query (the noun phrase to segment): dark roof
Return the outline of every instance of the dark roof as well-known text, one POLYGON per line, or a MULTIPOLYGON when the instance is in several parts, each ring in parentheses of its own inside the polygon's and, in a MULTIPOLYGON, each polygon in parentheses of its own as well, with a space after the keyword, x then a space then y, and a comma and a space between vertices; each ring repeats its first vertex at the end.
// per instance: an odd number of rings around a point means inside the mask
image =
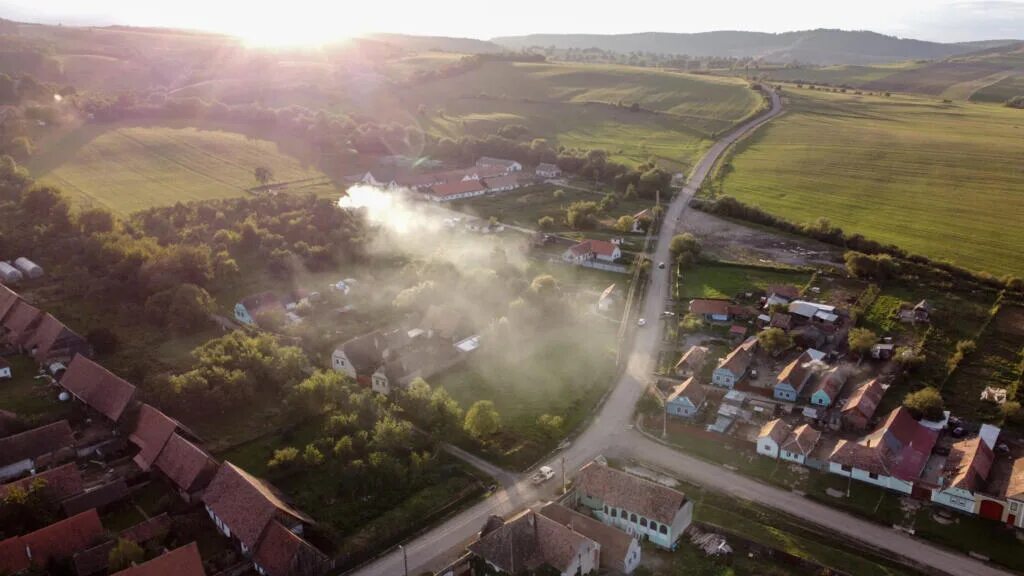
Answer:
POLYGON ((358 374, 363 375, 371 374, 384 363, 385 351, 395 352, 405 347, 409 342, 408 334, 399 328, 388 332, 384 332, 377 330, 368 333, 348 340, 339 347, 343 352, 358 374))
MULTIPOLYGON (((74 566, 78 576, 89 576, 107 571, 109 567, 109 554, 116 544, 116 540, 108 540, 100 544, 74 555, 74 566)), ((141 544, 169 530, 171 524, 170 517, 166 513, 144 521, 121 532, 119 537, 141 544)), ((174 576, 173 573, 166 576, 174 576)))
POLYGON ((253 476, 229 462, 223 463, 203 496, 203 500, 211 511, 227 525, 233 534, 250 549, 255 549, 260 536, 270 521, 276 518, 288 518, 305 523, 313 523, 311 518, 293 508, 283 501, 275 489, 264 481, 253 476))
POLYGON ((581 493, 600 498, 605 503, 643 516, 665 524, 671 524, 680 508, 688 501, 683 493, 668 487, 591 461, 582 468, 576 478, 577 487, 581 493))
POLYGON ((717 369, 726 369, 736 376, 744 373, 750 365, 753 360, 757 344, 757 338, 752 336, 746 340, 734 349, 726 356, 720 360, 717 369))
POLYGON ((51 558, 61 559, 70 558, 77 552, 86 550, 94 545, 104 538, 104 531, 98 515, 95 509, 91 509, 77 515, 57 522, 20 538, 22 542, 31 552, 32 565, 45 566, 51 558))
POLYGON ((594 546, 594 541, 543 515, 527 510, 473 543, 468 548, 474 554, 484 559, 506 573, 515 574, 547 565, 563 572, 567 570, 576 558, 581 547, 594 546))
POLYGON ((63 502, 63 508, 66 514, 70 516, 91 509, 100 508, 121 500, 128 496, 129 491, 124 479, 118 479, 94 488, 68 499, 63 502))
POLYGON ((834 367, 822 375, 815 389, 815 393, 821 392, 827 396, 831 402, 835 400, 845 384, 847 380, 848 376, 846 372, 839 369, 839 367, 834 367))
POLYGON ((798 393, 802 390, 814 372, 813 363, 814 359, 806 350, 778 373, 776 386, 786 383, 793 387, 798 393))
POLYGON ((545 516, 596 542, 600 545, 600 564, 613 570, 620 569, 625 565, 627 555, 634 538, 622 530, 605 524, 591 517, 582 514, 556 503, 551 503, 541 508, 540 513, 545 516))
POLYGON ((169 439, 154 464, 155 468, 164 474, 175 486, 187 492, 193 492, 207 486, 216 473, 218 465, 214 459, 197 446, 175 433, 169 439))
POLYGON ((170 530, 172 522, 170 517, 166 512, 143 521, 121 532, 120 537, 141 544, 168 532, 170 530))
POLYGON ((57 422, 18 434, 0 439, 0 468, 27 459, 35 459, 72 446, 74 442, 71 428, 66 420, 57 422))
POLYGON ((37 324, 41 314, 39 310, 24 301, 19 299, 4 319, 3 325, 7 333, 6 338, 7 342, 16 345, 21 345, 31 334, 37 324))
POLYGON ((269 576, 320 576, 329 565, 330 561, 324 554, 275 520, 271 520, 266 528, 254 555, 254 559, 266 572, 269 576))
POLYGON ((140 449, 138 453, 133 460, 144 472, 151 467, 178 426, 177 422, 157 409, 147 404, 143 404, 140 408, 136 417, 135 425, 128 439, 140 449))
POLYGON ((136 387, 84 356, 79 354, 74 357, 60 381, 60 385, 95 410, 116 423, 121 417, 136 393, 136 387))
POLYGON ((821 432, 814 429, 807 424, 803 424, 792 431, 792 432, 780 447, 791 453, 796 453, 806 456, 811 453, 817 444, 821 437, 821 432))
POLYGON ((84 346, 84 340, 49 313, 45 313, 42 317, 38 325, 30 336, 25 340, 24 347, 29 350, 34 350, 33 357, 37 362, 45 362, 51 355, 55 348, 62 346, 71 347, 72 343, 77 343, 84 346))
POLYGON ((57 502, 81 493, 83 489, 83 483, 81 475, 75 463, 69 463, 64 465, 30 476, 0 486, 0 499, 4 498, 10 489, 16 487, 27 491, 35 482, 40 481, 45 483, 44 491, 50 501, 57 502))
POLYGON ((706 400, 706 393, 704 388, 692 377, 675 386, 665 401, 670 402, 680 397, 688 398, 695 407, 699 407, 706 400))
POLYGON ((8 313, 21 299, 19 295, 15 292, 2 284, 0 284, 0 322, 2 322, 8 313))
POLYGON ((25 570, 29 568, 30 564, 22 538, 17 536, 0 541, 0 573, 7 573, 14 574, 25 570))
POLYGON ((729 315, 734 305, 731 301, 718 299, 694 299, 689 302, 689 312, 702 315, 729 315))
POLYGON ((141 564, 117 572, 112 576, 206 576, 196 542, 192 542, 141 564))

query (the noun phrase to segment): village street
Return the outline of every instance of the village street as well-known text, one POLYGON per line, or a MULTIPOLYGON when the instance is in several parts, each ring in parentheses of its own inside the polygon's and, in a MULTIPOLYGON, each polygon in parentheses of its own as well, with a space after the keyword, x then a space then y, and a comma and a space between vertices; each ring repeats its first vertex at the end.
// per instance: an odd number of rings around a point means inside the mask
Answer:
POLYGON ((792 493, 745 477, 716 465, 671 449, 643 435, 633 427, 634 406, 647 386, 661 340, 661 331, 656 327, 669 295, 671 265, 661 270, 656 264, 670 261, 669 245, 680 216, 716 161, 734 141, 782 112, 781 99, 773 92, 771 109, 715 143, 695 167, 686 186, 666 209, 663 228, 651 258, 654 262, 639 316, 648 320, 647 327, 637 328, 627 367, 607 399, 584 432, 567 448, 546 463, 556 471, 556 477, 540 487, 533 486, 525 476, 502 471, 467 454, 458 456, 493 476, 505 487, 486 499, 412 540, 401 550, 395 550, 353 572, 359 576, 404 574, 406 561, 409 575, 439 569, 460 555, 466 544, 472 540, 490 515, 506 516, 542 500, 553 497, 561 488, 563 468, 567 477, 600 454, 634 460, 641 465, 648 463, 680 478, 723 493, 774 508, 829 530, 837 538, 853 539, 907 558, 938 573, 962 576, 993 576, 1007 573, 963 555, 954 553, 886 527, 863 520, 792 493), (509 481, 515 478, 519 480, 509 487, 509 481))

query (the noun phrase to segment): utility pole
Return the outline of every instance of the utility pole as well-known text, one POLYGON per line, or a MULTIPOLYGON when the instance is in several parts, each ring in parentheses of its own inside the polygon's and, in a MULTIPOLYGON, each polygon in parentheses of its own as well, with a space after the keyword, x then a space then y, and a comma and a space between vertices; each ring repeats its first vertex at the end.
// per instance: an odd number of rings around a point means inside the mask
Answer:
POLYGON ((565 458, 564 453, 561 457, 562 479, 562 494, 564 495, 567 491, 566 473, 565 462, 565 458))
POLYGON ((662 406, 663 418, 663 428, 662 437, 664 440, 667 436, 667 404, 662 406))
POLYGON ((405 576, 408 576, 409 572, 408 573, 408 568, 407 551, 403 545, 399 545, 400 550, 401 549, 403 556, 404 572, 405 576))

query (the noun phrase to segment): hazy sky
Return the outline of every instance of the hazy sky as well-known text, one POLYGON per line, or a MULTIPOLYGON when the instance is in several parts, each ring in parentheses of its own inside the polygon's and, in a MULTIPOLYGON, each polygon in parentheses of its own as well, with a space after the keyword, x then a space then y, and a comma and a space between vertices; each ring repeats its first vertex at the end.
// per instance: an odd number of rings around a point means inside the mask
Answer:
POLYGON ((0 16, 25 21, 63 22, 67 24, 120 24, 192 28, 238 34, 257 42, 282 43, 323 40, 374 31, 483 38, 532 33, 615 33, 648 31, 691 32, 726 29, 777 32, 815 28, 865 29, 902 36, 937 41, 958 41, 1001 38, 1024 39, 1024 0, 968 1, 932 0, 719 0, 699 2, 672 0, 637 0, 625 3, 594 0, 514 0, 506 2, 471 0, 400 1, 388 0, 295 0, 270 2, 230 0, 88 0, 0 0, 0 16))

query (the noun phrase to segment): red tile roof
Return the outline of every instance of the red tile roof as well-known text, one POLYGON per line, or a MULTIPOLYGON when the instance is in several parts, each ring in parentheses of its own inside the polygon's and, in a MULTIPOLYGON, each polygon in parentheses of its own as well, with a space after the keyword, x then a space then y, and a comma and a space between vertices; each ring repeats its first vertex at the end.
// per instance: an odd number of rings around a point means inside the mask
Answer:
POLYGON ((0 573, 5 573, 14 574, 28 569, 30 564, 22 538, 17 536, 0 541, 0 573))
POLYGON ((705 364, 710 351, 708 347, 693 345, 680 358, 674 367, 675 370, 680 370, 684 365, 689 367, 693 371, 700 371, 705 364))
POLYGON ((803 424, 792 431, 792 432, 781 446, 781 448, 791 453, 798 454, 805 456, 809 455, 814 449, 821 437, 821 432, 814 429, 807 424, 803 424))
POLYGON ((602 568, 608 568, 614 573, 621 571, 625 565, 627 556, 634 538, 624 531, 605 524, 591 517, 577 512, 557 503, 550 503, 541 508, 540 513, 545 516, 596 542, 600 545, 600 564, 602 568))
POLYGON ((305 523, 313 523, 312 519, 285 503, 273 488, 264 481, 253 476, 229 462, 223 462, 202 498, 208 508, 229 527, 232 533, 251 550, 255 548, 261 535, 271 519, 284 518, 305 523))
POLYGON ((71 429, 67 421, 61 421, 0 439, 0 468, 26 459, 34 459, 72 447, 74 442, 71 429))
POLYGON ((19 295, 15 292, 2 284, 0 284, 0 321, 1 323, 7 314, 21 299, 19 295))
POLYGON ((85 550, 98 543, 105 535, 100 519, 95 509, 91 509, 41 529, 20 538, 30 550, 33 565, 45 566, 51 558, 70 558, 74 553, 85 550))
POLYGON ((594 253, 592 254, 609 257, 613 256, 617 246, 607 241, 591 239, 587 239, 571 247, 569 251, 578 256, 594 253))
POLYGON ((27 491, 36 481, 41 481, 45 484, 44 491, 48 499, 57 502, 76 495, 83 491, 83 483, 81 475, 75 463, 69 463, 41 473, 8 483, 0 486, 0 501, 4 498, 11 489, 16 487, 27 491))
POLYGON ((92 509, 99 509, 127 498, 129 491, 124 479, 119 478, 97 487, 92 488, 63 502, 62 507, 67 515, 72 515, 92 509))
POLYGON ((6 341, 12 344, 20 346, 31 334, 35 327, 40 317, 40 311, 23 300, 19 300, 9 312, 3 322, 3 326, 6 330, 6 341))
POLYGON ((694 377, 691 377, 676 386, 666 399, 668 403, 680 397, 688 398, 695 407, 699 407, 706 400, 706 393, 704 387, 695 381, 694 377))
POLYGON ((891 412, 883 423, 875 431, 856 442, 843 440, 838 443, 830 458, 831 461, 877 474, 895 477, 905 481, 912 481, 918 478, 933 449, 938 437, 938 432, 921 425, 912 417, 907 409, 901 406, 891 412))
POLYGON ((190 493, 204 488, 213 478, 217 471, 218 464, 215 460, 194 444, 175 433, 169 439, 154 464, 155 468, 168 477, 178 488, 190 493))
POLYGON ((192 542, 146 562, 115 573, 113 576, 206 576, 196 542, 192 542))
POLYGON ((773 419, 762 426, 759 432, 758 439, 768 437, 772 439, 777 445, 781 446, 792 432, 792 428, 784 421, 780 419, 773 419))
POLYGON ((254 561, 270 576, 318 576, 323 573, 329 564, 329 559, 318 550, 275 520, 271 520, 264 532, 254 556, 254 561))
POLYGON ((461 181, 462 180, 438 184, 431 187, 433 196, 444 197, 461 194, 485 191, 486 187, 478 180, 473 180, 461 181))
POLYGON ((619 507, 665 524, 671 524, 680 508, 688 501, 683 493, 668 487, 609 467, 592 461, 582 468, 576 478, 577 488, 581 493, 598 498, 611 506, 619 507))
POLYGON ((981 487, 987 480, 993 464, 995 455, 992 450, 983 440, 980 435, 975 437, 958 441, 953 444, 944 466, 944 472, 950 486, 961 488, 972 491, 981 487))
POLYGON ((847 401, 842 410, 843 415, 855 413, 866 421, 872 418, 885 391, 878 379, 873 379, 858 388, 848 397, 847 401))
POLYGON ((168 532, 172 524, 170 516, 166 513, 164 513, 143 521, 121 532, 119 537, 141 544, 168 532))
POLYGON ((138 412, 134 428, 128 439, 140 449, 138 453, 133 460, 143 471, 149 470, 178 426, 177 422, 157 409, 147 404, 143 404, 138 412))
POLYGON ((517 573, 531 571, 546 565, 554 568, 560 573, 566 572, 580 553, 585 552, 595 546, 594 541, 543 515, 527 510, 488 533, 468 547, 471 552, 496 566, 504 573, 517 573))
POLYGON ((827 396, 829 400, 834 402, 845 384, 849 375, 844 371, 839 370, 839 367, 834 367, 823 374, 815 388, 815 393, 821 392, 827 396))
POLYGON ((752 336, 738 346, 720 361, 717 368, 729 370, 733 374, 738 376, 746 372, 754 358, 754 351, 757 345, 757 338, 752 336))
POLYGON ((733 305, 730 301, 726 300, 712 299, 694 299, 689 302, 689 311, 694 314, 707 315, 728 315, 733 305))
POLYGON ((43 363, 49 358, 54 348, 62 340, 77 339, 83 342, 82 338, 69 329, 62 323, 50 314, 46 313, 42 317, 38 325, 30 336, 24 341, 24 347, 29 350, 35 349, 32 357, 38 362, 43 363))
POLYGON ((114 422, 119 421, 135 394, 136 390, 135 386, 115 375, 93 361, 80 354, 74 357, 60 381, 60 385, 82 401, 114 422))

